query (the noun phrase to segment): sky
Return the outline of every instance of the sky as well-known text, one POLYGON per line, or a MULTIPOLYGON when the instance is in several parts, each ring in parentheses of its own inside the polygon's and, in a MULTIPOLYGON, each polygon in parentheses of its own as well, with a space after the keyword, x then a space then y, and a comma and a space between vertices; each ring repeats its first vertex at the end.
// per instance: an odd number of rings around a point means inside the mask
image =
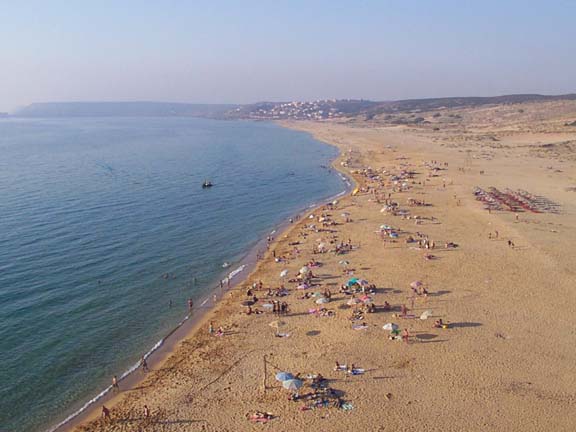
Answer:
POLYGON ((505 0, 460 1, 444 0, 316 0, 268 1, 235 0, 75 0, 0 0, 0 111, 10 111, 34 102, 61 101, 163 101, 201 103, 240 103, 337 98, 384 100, 452 96, 484 96, 517 93, 558 94, 576 92, 576 0, 527 1, 505 0))

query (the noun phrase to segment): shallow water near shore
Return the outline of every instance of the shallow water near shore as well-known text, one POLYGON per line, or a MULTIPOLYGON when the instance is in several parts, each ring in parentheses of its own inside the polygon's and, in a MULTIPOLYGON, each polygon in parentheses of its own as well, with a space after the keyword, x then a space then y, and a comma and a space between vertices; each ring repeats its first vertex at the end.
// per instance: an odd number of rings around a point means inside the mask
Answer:
POLYGON ((109 384, 111 375, 121 375, 187 314, 187 298, 200 299, 228 273, 257 240, 268 234, 276 225, 299 210, 344 189, 341 178, 327 166, 338 150, 312 139, 309 135, 266 123, 161 118, 117 119, 0 120, 0 210, 0 371, 0 430, 19 431, 45 430, 78 409, 109 384), (202 190, 203 179, 210 179, 215 187, 202 190), (224 270, 224 261, 232 264, 224 270))

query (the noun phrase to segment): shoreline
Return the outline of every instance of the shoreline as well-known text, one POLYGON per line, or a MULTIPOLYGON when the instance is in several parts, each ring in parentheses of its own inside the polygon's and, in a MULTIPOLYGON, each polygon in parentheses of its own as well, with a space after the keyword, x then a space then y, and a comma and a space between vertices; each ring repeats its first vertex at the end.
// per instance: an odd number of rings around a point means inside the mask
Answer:
MULTIPOLYGON (((230 278, 230 285, 222 288, 218 285, 208 289, 191 313, 186 314, 183 319, 161 339, 152 346, 144 355, 147 361, 150 372, 162 368, 163 364, 172 356, 180 343, 196 336, 201 329, 205 327, 229 294, 239 285, 247 281, 258 271, 261 261, 258 257, 263 247, 266 252, 266 238, 262 237, 249 247, 243 257, 234 265, 234 269, 225 275, 223 282, 230 278)), ((108 408, 112 408, 119 403, 126 393, 135 390, 145 379, 147 375, 139 374, 139 362, 130 367, 119 376, 119 384, 123 383, 121 393, 113 393, 111 384, 66 418, 54 426, 49 427, 45 432, 72 432, 79 426, 94 420, 99 417, 101 408, 105 403, 108 408)), ((274 236, 274 240, 270 244, 270 251, 277 242, 279 238, 288 236, 306 216, 329 203, 337 199, 350 195, 357 183, 356 179, 349 175, 339 164, 344 154, 343 150, 334 144, 323 140, 311 133, 279 122, 273 122, 281 127, 305 133, 321 143, 335 148, 338 152, 337 156, 327 162, 340 178, 345 189, 338 193, 303 207, 289 218, 272 227, 270 234, 274 236), (288 219, 294 219, 294 224, 290 223, 288 219)))
POLYGON ((312 134, 314 138, 337 146, 361 192, 343 197, 335 208, 325 208, 312 219, 298 220, 293 228, 275 238, 274 251, 287 260, 279 264, 268 251, 249 277, 264 284, 254 291, 260 298, 258 306, 279 298, 266 292, 285 283, 280 271, 296 276, 302 266, 316 260, 311 291, 298 291, 297 280, 288 280, 287 311, 281 334, 271 332, 280 318, 270 313, 248 314, 242 306, 251 283, 244 282, 213 310, 214 323, 225 330, 222 338, 200 330, 180 344, 162 368, 148 375, 145 385, 119 399, 110 421, 97 420, 78 428, 76 432, 163 430, 186 432, 192 429, 223 432, 251 431, 256 427, 247 416, 256 412, 271 413, 271 423, 264 426, 268 431, 373 429, 380 424, 391 430, 420 430, 423 426, 448 432, 495 430, 572 430, 576 418, 570 411, 575 396, 571 360, 574 356, 574 335, 565 333, 565 324, 573 321, 572 265, 567 252, 576 238, 574 194, 558 185, 569 181, 576 162, 563 162, 563 170, 552 174, 540 157, 525 153, 524 142, 502 136, 504 145, 490 157, 467 158, 468 143, 452 146, 403 128, 360 128, 343 124, 305 122, 288 125, 312 134), (520 188, 558 203, 562 213, 487 211, 472 193, 475 187, 491 187, 520 188), (376 311, 357 318, 349 293, 338 291, 352 275, 374 284, 376 311), (286 389, 275 377, 280 370, 307 377, 299 400, 288 401, 286 389), (320 406, 307 401, 315 392, 311 378, 320 373, 340 403, 320 406), (316 246, 322 243, 336 245, 346 241, 353 246, 343 259, 336 248, 319 255, 316 246), (362 369, 357 378, 334 367, 334 361, 362 369), (407 333, 405 339, 393 338, 385 331, 393 322, 407 333), (398 212, 382 207, 383 194, 401 207, 398 212), (316 292, 330 289, 329 301, 316 302, 316 292), (321 217, 335 218, 336 225, 316 226, 321 217), (392 226, 398 237, 382 236, 382 226, 392 226), (413 293, 414 281, 422 281, 427 293, 413 293), (436 242, 431 251, 421 244, 423 238, 436 242), (144 405, 151 409, 151 418, 141 415, 144 405), (319 304, 327 303, 322 314, 317 314, 319 304))

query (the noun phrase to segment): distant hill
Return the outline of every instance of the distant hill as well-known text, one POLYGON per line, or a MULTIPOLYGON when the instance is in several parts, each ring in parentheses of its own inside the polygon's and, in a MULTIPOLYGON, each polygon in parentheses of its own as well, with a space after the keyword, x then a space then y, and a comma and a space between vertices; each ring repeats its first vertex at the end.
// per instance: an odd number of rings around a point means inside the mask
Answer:
POLYGON ((473 107, 485 105, 495 105, 566 100, 576 100, 576 94, 558 95, 553 96, 532 94, 521 94, 490 97, 454 97, 389 101, 378 102, 366 100, 321 100, 310 102, 263 102, 240 106, 226 113, 226 118, 241 118, 271 120, 281 119, 308 120, 321 120, 352 117, 362 115, 369 119, 381 114, 408 113, 415 113, 428 111, 454 108, 473 107))
POLYGON ((13 116, 22 117, 173 117, 220 117, 223 113, 235 109, 237 105, 223 105, 176 103, 152 102, 51 102, 49 103, 34 103, 15 112, 13 116))
POLYGON ((311 120, 322 120, 352 117, 362 115, 369 119, 381 114, 414 113, 453 108, 475 107, 480 106, 568 100, 576 100, 576 94, 556 95, 520 94, 489 97, 453 97, 374 102, 367 100, 323 100, 304 102, 263 102, 241 105, 227 105, 151 102, 60 102, 31 104, 13 114, 18 117, 201 117, 214 118, 276 120, 280 119, 311 120))
MULTIPOLYGON (((374 114, 404 112, 410 111, 412 112, 425 111, 454 108, 471 107, 486 105, 515 104, 522 103, 567 100, 576 100, 576 94, 556 95, 518 94, 516 95, 508 95, 489 97, 455 97, 405 100, 382 102, 366 110, 366 114, 374 114)), ((361 112, 356 113, 361 115, 361 112)))
POLYGON ((333 99, 329 100, 278 102, 262 102, 240 106, 226 113, 226 118, 241 118, 269 120, 289 119, 306 120, 321 120, 338 118, 350 115, 355 115, 368 110, 380 104, 378 102, 363 100, 354 100, 350 99, 340 100, 333 99))

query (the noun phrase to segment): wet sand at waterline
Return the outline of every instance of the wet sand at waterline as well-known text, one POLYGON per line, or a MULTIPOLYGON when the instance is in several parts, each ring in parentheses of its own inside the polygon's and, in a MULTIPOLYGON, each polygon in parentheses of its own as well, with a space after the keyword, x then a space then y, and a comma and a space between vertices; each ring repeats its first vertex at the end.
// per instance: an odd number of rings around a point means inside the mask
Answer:
MULTIPOLYGON (((568 188, 574 183, 575 163, 552 161, 525 154, 495 151, 491 158, 474 157, 456 146, 443 146, 426 135, 399 128, 362 128, 330 123, 295 123, 286 125, 311 132, 316 138, 338 146, 342 153, 334 165, 356 179, 360 192, 340 199, 333 208, 315 209, 277 237, 246 283, 234 289, 164 362, 156 366, 134 390, 122 391, 110 406, 112 420, 97 420, 76 428, 87 431, 146 431, 337 430, 405 430, 472 431, 476 430, 569 431, 576 425, 574 360, 576 356, 574 264, 571 246, 576 242, 576 194, 568 188), (522 189, 547 197, 560 205, 560 214, 497 211, 487 212, 472 193, 474 186, 522 189), (329 406, 303 410, 307 400, 289 401, 290 394, 274 376, 280 371, 310 375, 322 374, 335 395, 329 406), (351 296, 337 292, 353 276, 376 286, 374 313, 365 313, 362 321, 351 322, 350 315, 360 307, 348 305, 351 296), (260 299, 254 307, 264 311, 267 290, 284 284, 290 290, 287 297, 271 298, 289 303, 289 313, 279 318, 272 313, 245 315, 246 290, 260 280, 264 288, 253 292, 260 299), (312 258, 322 264, 312 268, 314 286, 306 290, 296 290, 297 283, 288 283, 312 258), (408 341, 389 339, 390 333, 381 327, 391 322, 408 331, 408 341), (409 212, 409 218, 381 211, 390 192, 390 199, 409 212), (317 298, 299 299, 306 292, 324 292, 327 288, 333 293, 330 303, 316 305, 317 298), (436 243, 433 251, 405 241, 419 234, 436 243), (274 415, 265 425, 253 423, 246 418, 258 410, 274 415), (334 370, 335 361, 365 370, 363 374, 353 375, 334 370), (394 184, 391 177, 404 171, 415 171, 414 177, 394 184), (429 294, 415 295, 409 284, 420 280, 429 294), (350 241, 352 249, 344 254, 334 254, 337 243, 350 241), (369 167, 378 172, 384 186, 362 174, 369 167), (380 226, 390 225, 399 238, 383 237, 380 226), (208 321, 225 332, 221 337, 208 334, 208 321), (321 306, 334 313, 329 316, 308 313, 321 306), (323 228, 318 219, 322 214, 336 224, 323 228), (272 253, 289 258, 287 263, 276 263, 272 253), (408 206, 408 198, 431 205, 408 206), (434 328, 435 320, 442 319, 448 328, 434 328), (280 320, 286 324, 277 330, 269 323, 280 320), (150 418, 143 418, 143 405, 150 407, 150 418), (323 242, 328 252, 312 253, 323 242), (402 304, 408 308, 408 317, 400 317, 402 304), (418 319, 424 311, 431 311, 429 319, 418 319), (394 310, 382 311, 385 300, 394 310), (561 164, 562 169, 551 171, 548 166, 561 164), (283 280, 279 274, 287 268, 288 276, 283 280), (331 406, 339 397, 341 408, 331 406), (456 243, 456 248, 445 248, 446 243, 456 243), (277 338, 276 331, 290 336, 277 338)), ((307 379, 299 395, 312 392, 307 379)))

